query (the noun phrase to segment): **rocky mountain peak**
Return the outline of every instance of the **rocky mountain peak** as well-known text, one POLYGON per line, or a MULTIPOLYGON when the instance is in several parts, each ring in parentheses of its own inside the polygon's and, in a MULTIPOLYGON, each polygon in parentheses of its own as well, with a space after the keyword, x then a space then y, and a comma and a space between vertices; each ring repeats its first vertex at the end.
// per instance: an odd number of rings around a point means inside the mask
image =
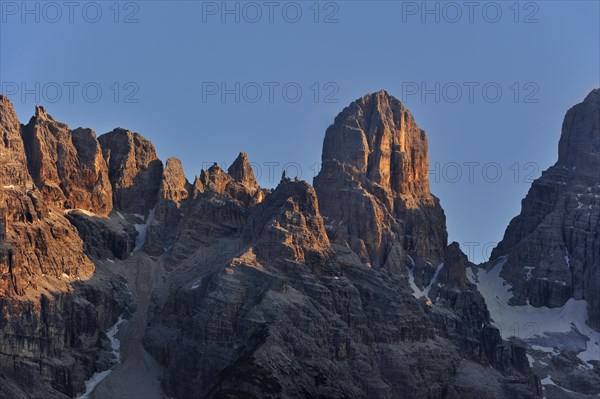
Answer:
POLYGON ((241 182, 241 183, 249 188, 257 188, 258 186, 253 170, 248 159, 248 155, 244 152, 240 152, 238 156, 228 169, 228 173, 232 178, 241 182))
POLYGON ((20 133, 20 123, 18 119, 13 105, 6 96, 0 94, 0 177, 4 185, 9 186, 25 186, 32 187, 31 179, 28 172, 26 155, 22 139, 20 133))
POLYGON ((55 120, 49 115, 44 107, 39 105, 36 105, 35 108, 35 112, 34 117, 37 119, 47 119, 53 121, 55 120))
MULTIPOLYGON (((321 211, 329 226, 328 233, 333 242, 348 246, 366 263, 379 268, 387 265, 396 268, 388 262, 390 253, 396 253, 395 259, 407 259, 398 252, 407 252, 421 264, 426 265, 438 263, 443 260, 447 237, 445 225, 445 217, 437 199, 429 193, 427 135, 417 125, 412 115, 400 101, 382 90, 365 96, 353 102, 336 117, 333 124, 327 129, 323 145, 322 168, 314 183, 321 205, 321 211)), ((425 273, 429 275, 434 272, 430 270, 425 273)))
POLYGON ((278 259, 286 259, 301 262, 316 262, 325 259, 329 243, 322 218, 319 212, 317 196, 314 188, 304 181, 282 180, 277 188, 256 207, 249 218, 244 233, 247 241, 254 242, 257 248, 257 255, 261 258, 272 261, 278 259))
POLYGON ((29 172, 34 182, 47 201, 59 207, 68 209, 79 208, 103 215, 107 215, 112 209, 112 192, 108 176, 108 170, 94 132, 90 129, 78 129, 71 131, 67 125, 57 121, 49 115, 43 107, 37 105, 35 115, 31 118, 28 124, 23 127, 21 132, 27 158, 29 172))
POLYGON ((146 252, 155 255, 159 255, 163 252, 166 245, 171 242, 171 236, 184 215, 183 208, 193 189, 187 180, 180 160, 174 157, 170 157, 166 162, 162 176, 158 197, 153 217, 148 226, 145 244, 144 248, 146 252))
POLYGON ((458 243, 453 241, 446 249, 444 264, 438 277, 438 281, 445 284, 453 284, 464 290, 467 284, 467 280, 466 271, 470 264, 466 255, 462 252, 458 243))
POLYGON ((597 180, 600 172, 600 89, 595 89, 589 93, 583 101, 569 109, 564 119, 561 137, 559 143, 559 155, 557 164, 569 168, 574 171, 575 175, 586 180, 597 180))
POLYGON ((528 302, 534 306, 561 307, 571 298, 587 300, 590 326, 600 330, 600 256, 600 239, 598 235, 600 219, 600 89, 595 89, 584 100, 566 112, 562 128, 562 133, 559 143, 559 158, 557 163, 542 173, 541 177, 534 181, 527 195, 523 200, 520 214, 511 220, 502 240, 493 251, 491 258, 507 257, 501 276, 513 285, 513 303, 522 305, 528 302))
POLYGON ((429 193, 428 170, 427 136, 424 131, 417 126, 412 115, 402 103, 385 91, 381 90, 358 99, 340 113, 335 119, 334 124, 327 129, 323 147, 322 163, 334 161, 354 167, 356 176, 360 179, 365 179, 397 194, 429 193))
POLYGON ((200 176, 200 180, 202 184, 205 189, 210 189, 222 194, 225 192, 227 186, 232 179, 232 177, 228 174, 215 162, 212 166, 207 169, 206 171, 202 170, 200 176))
POLYGON ((147 215, 156 203, 161 181, 163 169, 162 163, 158 158, 153 144, 141 135, 122 128, 117 128, 112 131, 103 135, 98 138, 104 158, 108 166, 109 176, 113 191, 113 201, 116 208, 125 212, 147 215))

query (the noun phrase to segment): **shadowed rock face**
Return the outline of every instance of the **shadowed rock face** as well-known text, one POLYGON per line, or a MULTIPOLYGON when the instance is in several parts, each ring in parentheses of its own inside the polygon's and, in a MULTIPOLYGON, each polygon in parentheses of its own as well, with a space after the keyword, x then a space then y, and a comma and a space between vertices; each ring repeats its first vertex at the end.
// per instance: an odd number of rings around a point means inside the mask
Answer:
POLYGON ((564 118, 559 146, 559 158, 557 163, 542 173, 541 177, 534 182, 522 203, 521 213, 510 222, 503 239, 492 253, 492 259, 509 255, 502 276, 514 286, 514 304, 523 304, 528 300, 534 306, 560 307, 570 298, 585 299, 588 305, 589 323, 596 331, 600 329, 600 222, 600 88, 589 93, 583 102, 571 108, 564 118))
POLYGON ((417 267, 415 278, 418 284, 426 285, 433 272, 434 266, 443 261, 447 238, 444 214, 438 200, 429 192, 428 169, 427 136, 418 126, 410 113, 401 102, 383 91, 366 96, 354 102, 336 117, 334 124, 327 129, 323 145, 322 168, 314 183, 319 199, 321 212, 325 219, 328 234, 332 242, 349 247, 360 256, 362 261, 377 268, 385 267, 389 270, 396 270, 399 263, 406 263, 408 254, 415 260, 417 267))
POLYGON ((146 252, 155 255, 159 255, 164 252, 164 248, 172 244, 174 230, 183 218, 188 198, 193 190, 186 178, 180 160, 171 156, 166 162, 162 176, 157 201, 152 219, 148 229, 145 245, 146 252))
POLYGON ((124 129, 118 128, 97 138, 108 166, 109 175, 113 190, 113 201, 116 209, 129 213, 136 213, 146 216, 155 205, 160 187, 163 168, 162 162, 158 159, 153 144, 138 133, 134 133, 124 129))
POLYGON ((107 215, 112 209, 112 191, 108 175, 108 170, 103 158, 94 132, 90 129, 84 129, 80 128, 73 131, 69 130, 67 125, 56 121, 47 113, 43 107, 36 107, 36 114, 22 130, 22 134, 28 161, 29 171, 37 187, 48 201, 59 207, 84 209, 102 215, 107 215))

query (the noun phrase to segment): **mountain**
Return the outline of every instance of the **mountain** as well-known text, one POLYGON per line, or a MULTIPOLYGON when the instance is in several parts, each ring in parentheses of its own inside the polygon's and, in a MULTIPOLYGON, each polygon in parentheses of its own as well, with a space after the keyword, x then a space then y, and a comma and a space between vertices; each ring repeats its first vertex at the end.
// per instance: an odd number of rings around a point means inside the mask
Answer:
POLYGON ((175 397, 395 397, 401 392, 407 397, 537 397, 541 389, 529 368, 524 348, 503 341, 498 330, 491 325, 483 298, 466 278, 468 262, 456 244, 446 247, 445 219, 438 200, 429 193, 426 136, 400 102, 384 91, 360 98, 341 113, 327 131, 323 151, 324 166, 313 186, 284 177, 273 191, 258 188, 246 155, 241 153, 226 173, 215 164, 195 180, 193 192, 182 206, 174 240, 164 255, 165 283, 155 291, 149 313, 149 326, 144 339, 145 347, 165 367, 164 392, 175 397), (425 287, 436 293, 434 306, 427 305, 425 287), (347 125, 357 119, 360 127, 347 125), (488 377, 483 382, 476 377, 484 374, 488 377), (437 271, 442 278, 433 282, 437 271))
POLYGON ((569 110, 564 119, 558 154, 558 161, 535 181, 522 203, 521 213, 510 222, 503 239, 493 251, 492 260, 507 255, 507 262, 501 275, 514 286, 514 304, 524 304, 527 300, 535 307, 545 306, 552 307, 562 306, 570 298, 587 300, 589 317, 589 325, 600 330, 600 217, 600 90, 591 91, 584 101, 569 110))
MULTIPOLYGON (((385 91, 365 95, 341 111, 324 135, 322 168, 313 185, 283 176, 276 189, 261 188, 243 151, 226 171, 215 164, 188 182, 179 159, 169 158, 163 165, 149 139, 120 127, 97 138, 91 129, 70 129, 39 107, 27 126, 20 124, 8 99, 0 95, 0 261, 3 273, 0 301, 0 397, 21 398, 111 397, 178 398, 381 397, 430 398, 539 398, 562 388, 550 387, 532 341, 512 337, 501 325, 493 286, 505 310, 521 304, 567 306, 570 298, 590 314, 590 331, 594 324, 593 282, 582 283, 579 293, 549 299, 520 282, 518 249, 531 233, 519 232, 518 226, 534 226, 530 220, 510 227, 489 264, 478 267, 469 262, 457 243, 448 244, 444 212, 429 187, 427 136, 403 104, 385 91), (513 299, 502 284, 505 279, 515 288, 513 299)), ((586 121, 598 111, 597 100, 572 114, 559 163, 577 167, 564 177, 569 187, 593 183, 594 145, 585 145, 586 121), (585 160, 577 151, 588 150, 585 160)), ((588 358, 576 374, 554 365, 553 378, 575 379, 571 387, 584 395, 593 389, 600 365, 588 358)), ((577 247, 568 247, 573 259, 593 259, 581 270, 596 270, 594 243, 583 258, 576 258, 577 247)), ((597 237, 597 225, 577 234, 573 244, 597 237)), ((574 196, 593 213, 599 210, 591 195, 574 196)), ((570 345, 588 344, 577 334, 559 336, 570 345)), ((571 353, 551 360, 573 366, 571 353)))
POLYGON ((527 196, 523 199, 521 213, 511 220, 502 240, 493 251, 490 262, 477 275, 490 282, 495 288, 491 291, 480 285, 494 319, 504 332, 504 337, 512 334, 528 345, 530 354, 535 358, 534 369, 539 376, 545 376, 546 397, 576 398, 600 392, 600 377, 597 372, 600 361, 600 229, 600 89, 595 89, 580 103, 569 109, 565 116, 558 148, 558 161, 533 182, 527 196), (500 295, 503 299, 494 301, 500 295))
POLYGON ((70 131, 66 125, 56 122, 41 108, 37 108, 35 117, 25 126, 19 124, 13 106, 5 96, 0 96, 0 259, 2 278, 0 285, 0 369, 2 373, 1 398, 70 398, 85 388, 84 382, 96 369, 110 367, 109 344, 104 331, 115 322, 119 314, 133 309, 135 305, 126 287, 125 280, 110 270, 96 267, 85 249, 86 245, 67 215, 71 208, 81 206, 104 214, 110 206, 111 191, 106 179, 106 169, 91 131, 70 131), (89 141, 93 146, 82 144, 89 141))

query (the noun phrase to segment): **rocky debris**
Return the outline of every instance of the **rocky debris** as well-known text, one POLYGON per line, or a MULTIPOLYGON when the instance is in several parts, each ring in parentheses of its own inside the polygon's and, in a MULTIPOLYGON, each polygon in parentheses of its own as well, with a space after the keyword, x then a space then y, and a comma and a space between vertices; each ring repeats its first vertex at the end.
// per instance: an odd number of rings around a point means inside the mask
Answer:
POLYGON ((507 261, 501 274, 513 287, 513 298, 511 304, 523 305, 527 302, 534 306, 560 307, 570 298, 585 299, 588 305, 589 325, 600 331, 600 237, 598 233, 600 229, 600 88, 589 93, 583 102, 571 108, 565 116, 559 147, 559 158, 557 163, 542 173, 541 177, 534 182, 522 203, 521 213, 510 222, 503 239, 492 253, 492 260, 507 255, 507 261))
POLYGON ((156 204, 160 187, 163 170, 162 162, 158 159, 153 144, 141 135, 121 128, 117 128, 110 132, 103 135, 98 138, 104 157, 108 166, 109 176, 113 191, 113 202, 116 209, 128 213, 147 216, 156 204))
POLYGON ((69 209, 79 208, 103 215, 107 215, 112 209, 112 192, 108 176, 108 170, 95 137, 95 133, 90 129, 77 129, 71 132, 67 125, 56 121, 47 113, 43 107, 37 106, 35 115, 22 130, 22 135, 28 162, 29 171, 36 185, 47 201, 58 207, 63 207, 69 209))
POLYGON ((342 111, 327 130, 323 145, 322 168, 314 183, 330 240, 335 243, 347 246, 359 255, 363 262, 377 268, 383 267, 399 273, 398 264, 405 264, 409 255, 416 264, 415 282, 420 286, 426 286, 434 272, 434 266, 442 261, 447 240, 444 214, 438 200, 429 192, 428 171, 427 136, 401 102, 383 90, 360 98, 342 111))

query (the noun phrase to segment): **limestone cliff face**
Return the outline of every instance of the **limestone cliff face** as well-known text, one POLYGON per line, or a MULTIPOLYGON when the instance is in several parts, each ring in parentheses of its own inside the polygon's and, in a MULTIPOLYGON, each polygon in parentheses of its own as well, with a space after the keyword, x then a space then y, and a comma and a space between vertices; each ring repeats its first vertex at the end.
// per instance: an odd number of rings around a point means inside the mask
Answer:
POLYGON ((109 176, 113 191, 113 200, 115 208, 124 212, 146 216, 155 205, 160 187, 163 168, 162 162, 158 159, 153 144, 138 133, 134 133, 124 129, 118 128, 97 138, 108 166, 109 176))
POLYGON ((401 102, 383 90, 361 98, 354 102, 336 117, 333 125, 328 128, 324 139, 321 171, 314 181, 321 209, 331 241, 348 247, 358 254, 363 262, 377 268, 397 269, 399 263, 406 264, 410 255, 417 264, 416 280, 421 284, 426 285, 433 272, 433 267, 443 260, 447 237, 444 214, 438 200, 429 192, 428 169, 427 136, 401 102))
POLYGON ((583 102, 572 107, 565 116, 559 146, 559 155, 557 163, 542 173, 541 177, 534 182, 522 203, 521 213, 510 222, 503 239, 492 253, 492 260, 506 254, 508 258, 502 276, 514 286, 514 304, 523 304, 528 300, 534 306, 561 307, 569 298, 584 299, 588 302, 589 324, 600 331, 600 228, 600 88, 589 93, 583 102))
POLYGON ((112 191, 108 175, 108 170, 101 153, 93 130, 80 128, 73 131, 69 130, 67 125, 56 121, 47 113, 43 107, 36 107, 36 113, 29 123, 23 127, 22 134, 28 161, 29 170, 34 182, 47 201, 59 207, 70 208, 81 208, 102 215, 107 215, 112 209, 112 191))
POLYGON ((313 188, 305 182, 294 182, 288 179, 283 179, 278 186, 252 213, 247 223, 244 235, 247 241, 255 243, 257 255, 265 260, 274 261, 278 259, 283 259, 310 263, 323 261, 322 257, 326 256, 330 245, 319 210, 316 194, 313 188))
POLYGON ((125 294, 125 286, 116 278, 111 282, 82 283, 94 279, 96 270, 76 229, 64 215, 65 207, 79 207, 101 213, 110 210, 110 188, 108 202, 103 202, 104 190, 102 180, 107 171, 96 147, 92 132, 70 132, 65 125, 55 122, 40 107, 30 124, 21 128, 12 105, 5 97, 0 96, 0 154, 0 271, 0 370, 3 380, 0 396, 32 398, 37 397, 62 398, 72 396, 84 390, 84 382, 95 370, 96 357, 106 340, 102 330, 111 325, 130 300, 125 294), (29 171, 36 175, 33 180, 29 171))
POLYGON ((174 230, 182 220, 188 200, 193 191, 192 187, 187 180, 184 173, 183 168, 179 159, 171 157, 166 162, 162 176, 156 204, 153 217, 148 227, 145 245, 145 249, 149 254, 159 255, 163 253, 165 247, 172 245, 174 230))
POLYGON ((29 188, 33 186, 30 176, 27 169, 27 160, 23 143, 20 132, 21 128, 13 106, 6 96, 0 95, 0 176, 2 176, 2 183, 7 186, 11 185, 29 188))
MULTIPOLYGON (((53 201, 49 200, 41 191, 31 184, 32 178, 28 175, 25 147, 21 138, 15 131, 18 121, 11 103, 6 104, 0 111, 0 120, 13 122, 0 125, 2 135, 10 145, 5 147, 5 151, 20 150, 21 154, 14 153, 14 163, 8 163, 0 176, 0 242, 2 248, 4 296, 24 295, 29 291, 37 291, 38 279, 41 274, 60 280, 65 276, 70 279, 90 277, 94 269, 93 265, 85 255, 83 249, 83 244, 75 229, 63 215, 62 209, 52 213, 53 201)), ((66 281, 59 285, 66 286, 66 281)))

